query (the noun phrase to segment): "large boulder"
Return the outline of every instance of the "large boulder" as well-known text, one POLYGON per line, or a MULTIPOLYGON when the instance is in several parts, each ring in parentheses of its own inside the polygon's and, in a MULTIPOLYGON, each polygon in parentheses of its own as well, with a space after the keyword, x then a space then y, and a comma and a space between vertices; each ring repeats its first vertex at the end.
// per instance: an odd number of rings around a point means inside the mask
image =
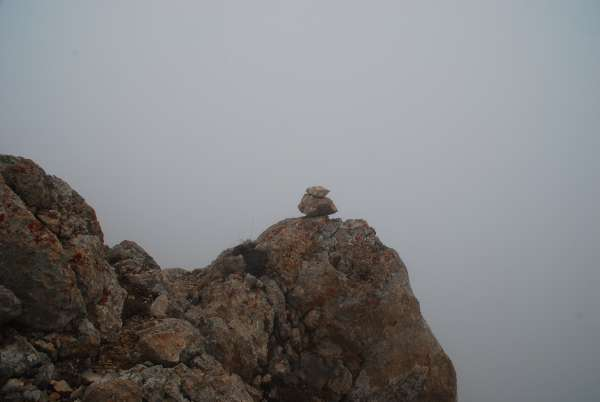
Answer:
POLYGON ((123 315, 126 318, 136 315, 152 315, 151 307, 155 300, 162 295, 164 301, 167 291, 163 279, 160 266, 155 261, 143 248, 133 241, 125 240, 111 248, 108 253, 108 261, 114 268, 121 284, 127 290, 127 298, 124 306, 123 315))
POLYGON ((153 321, 147 327, 138 329, 139 342, 138 344, 141 354, 141 360, 146 361, 151 361, 158 364, 171 365, 179 363, 183 353, 197 346, 201 340, 197 329, 187 321, 174 318, 166 318, 161 320, 153 321))
POLYGON ((16 319, 22 324, 36 329, 49 330, 62 329, 75 318, 88 317, 104 336, 109 336, 120 328, 122 307, 126 294, 119 284, 113 269, 104 258, 103 235, 94 211, 68 184, 56 177, 48 175, 32 161, 24 158, 1 155, 0 161, 0 284, 10 289, 22 301, 23 313, 16 319))
POLYGON ((299 401, 317 397, 322 400, 371 401, 456 401, 456 380, 453 365, 437 341, 420 313, 419 304, 410 287, 406 268, 396 252, 382 244, 371 227, 363 220, 331 220, 324 217, 285 220, 271 227, 257 239, 256 248, 265 252, 268 256, 264 275, 273 278, 285 294, 287 319, 278 320, 276 329, 280 334, 278 345, 271 354, 271 365, 274 382, 270 396, 276 400, 299 401))

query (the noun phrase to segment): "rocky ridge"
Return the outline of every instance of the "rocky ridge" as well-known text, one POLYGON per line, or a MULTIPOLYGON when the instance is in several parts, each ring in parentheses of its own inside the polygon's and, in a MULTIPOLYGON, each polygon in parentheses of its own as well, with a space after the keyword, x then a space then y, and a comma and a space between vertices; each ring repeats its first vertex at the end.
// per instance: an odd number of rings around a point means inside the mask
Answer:
POLYGON ((110 248, 104 245, 103 234, 93 209, 65 181, 47 174, 30 159, 0 155, 0 401, 194 401, 387 402, 402 401, 435 402, 456 401, 456 378, 453 366, 424 320, 409 283, 407 271, 396 251, 383 245, 366 221, 328 218, 337 210, 324 187, 309 187, 299 206, 305 217, 286 219, 268 228, 255 241, 248 241, 222 252, 208 267, 194 270, 162 269, 146 251, 130 240, 110 248))

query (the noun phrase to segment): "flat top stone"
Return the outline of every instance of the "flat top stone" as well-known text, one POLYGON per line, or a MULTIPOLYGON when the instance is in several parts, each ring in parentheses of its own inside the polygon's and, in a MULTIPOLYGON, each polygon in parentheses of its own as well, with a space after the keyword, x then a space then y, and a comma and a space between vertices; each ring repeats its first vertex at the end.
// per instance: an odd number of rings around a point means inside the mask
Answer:
POLYGON ((298 207, 299 210, 308 217, 326 216, 337 212, 337 208, 331 199, 327 197, 316 197, 309 194, 305 194, 302 198, 298 207))
POLYGON ((326 196, 330 191, 330 190, 322 186, 311 186, 306 189, 306 193, 315 197, 322 198, 326 196))

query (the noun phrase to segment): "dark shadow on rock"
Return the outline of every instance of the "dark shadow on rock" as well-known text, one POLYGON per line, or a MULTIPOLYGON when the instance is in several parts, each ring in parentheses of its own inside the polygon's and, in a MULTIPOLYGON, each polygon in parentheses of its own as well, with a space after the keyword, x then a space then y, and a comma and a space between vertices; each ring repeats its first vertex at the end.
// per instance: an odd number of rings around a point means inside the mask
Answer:
POLYGON ((233 256, 242 255, 246 266, 246 272, 258 277, 264 274, 267 261, 267 256, 266 252, 259 250, 255 249, 256 243, 251 241, 247 241, 235 247, 232 252, 233 256))

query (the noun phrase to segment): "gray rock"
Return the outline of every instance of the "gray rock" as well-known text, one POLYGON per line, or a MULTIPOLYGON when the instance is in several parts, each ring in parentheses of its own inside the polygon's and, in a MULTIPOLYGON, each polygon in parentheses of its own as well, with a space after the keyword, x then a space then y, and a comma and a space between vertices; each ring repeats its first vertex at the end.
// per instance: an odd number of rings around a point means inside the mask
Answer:
POLYGON ((48 175, 31 160, 0 154, 0 239, 0 283, 11 289, 22 302, 23 312, 17 319, 21 324, 37 329, 50 330, 63 328, 75 318, 87 315, 104 336, 114 335, 121 325, 121 312, 125 293, 116 280, 116 275, 104 258, 103 234, 94 211, 77 192, 59 178, 48 175))
POLYGON ((101 380, 103 377, 102 375, 94 372, 90 370, 87 370, 80 374, 81 381, 85 384, 90 384, 101 380))
POLYGON ((34 380, 35 385, 39 387, 43 388, 48 385, 51 381, 55 379, 56 370, 54 364, 48 362, 38 369, 37 373, 34 380))
POLYGON ((246 384, 235 374, 230 373, 223 369, 220 363, 209 355, 205 355, 194 360, 202 360, 202 368, 190 368, 183 363, 171 368, 159 366, 147 367, 139 364, 128 370, 119 372, 116 378, 92 384, 86 392, 85 402, 101 402, 100 398, 92 398, 92 393, 103 392, 102 396, 107 396, 107 391, 117 391, 124 402, 135 401, 139 399, 129 399, 134 395, 143 397, 144 401, 153 402, 171 401, 176 402, 232 402, 253 402, 262 400, 262 392, 246 384))
POLYGON ((3 394, 8 394, 22 391, 25 387, 25 382, 21 379, 15 378, 11 378, 3 385, 0 391, 3 394))
POLYGON ((456 377, 453 365, 431 332, 420 311, 408 279, 407 270, 396 252, 382 244, 373 229, 363 220, 330 219, 326 216, 336 211, 327 189, 317 186, 308 189, 299 208, 310 218, 287 219, 268 228, 256 241, 248 241, 223 252, 207 268, 188 271, 179 269, 163 270, 138 244, 127 241, 109 249, 103 245, 102 232, 91 207, 63 181, 48 175, 27 159, 0 156, 0 283, 13 294, 0 290, 0 313, 11 316, 0 338, 0 384, 5 384, 1 401, 82 399, 86 402, 107 401, 240 402, 277 401, 420 402, 456 402, 456 377), (54 393, 48 383, 64 377, 74 385, 85 384, 74 392, 68 384, 56 381, 54 393), (14 297, 22 302, 22 314, 15 316, 14 297), (119 280, 130 294, 123 314, 124 291, 119 280))
POLYGON ((74 272, 63 262, 68 258, 56 235, 37 220, 33 213, 6 183, 0 174, 0 216, 4 224, 0 225, 0 282, 12 289, 23 304, 23 313, 18 318, 21 323, 35 328, 44 329, 62 328, 86 308, 80 291, 77 287, 77 279, 74 272))
POLYGON ((86 390, 83 398, 83 402, 105 402, 109 401, 120 402, 142 402, 143 396, 141 388, 134 382, 128 379, 115 379, 106 381, 93 383, 86 390))
POLYGON ((213 283, 203 289, 200 303, 189 308, 184 317, 198 328, 205 338, 206 349, 218 357, 225 368, 240 375, 245 381, 252 381, 259 366, 267 363, 269 336, 273 328, 274 312, 264 292, 258 292, 248 288, 242 275, 230 275, 227 279, 213 283))
POLYGON ((167 312, 169 305, 169 299, 166 294, 162 294, 155 299, 152 303, 150 307, 150 314, 154 317, 159 318, 163 318, 167 316, 167 312))
POLYGON ((326 196, 326 195, 331 191, 326 188, 322 186, 313 186, 306 189, 306 193, 310 195, 318 198, 322 198, 326 196))
POLYGON ((128 296, 125 302, 123 315, 126 319, 135 315, 140 315, 147 316, 152 314, 150 310, 152 304, 159 295, 167 293, 160 267, 155 261, 143 248, 133 241, 125 240, 110 249, 108 256, 108 260, 115 270, 118 275, 120 283, 127 291, 128 296))
POLYGON ((24 401, 33 402, 37 402, 45 400, 46 398, 45 399, 46 394, 34 387, 30 388, 32 389, 28 389, 23 392, 23 399, 24 401))
POLYGON ((17 336, 13 342, 8 344, 0 349, 0 383, 11 377, 18 377, 25 374, 30 374, 34 368, 39 366, 48 359, 45 355, 41 354, 23 337, 17 336))
POLYGON ((247 286, 251 289, 257 288, 258 280, 254 275, 249 274, 246 274, 245 278, 245 282, 247 286))
MULTIPOLYGON (((278 314, 276 331, 287 345, 271 349, 268 372, 274 377, 269 391, 279 400, 330 400, 392 402, 411 400, 427 402, 456 402, 456 375, 452 364, 434 337, 420 312, 418 303, 410 287, 406 268, 395 251, 382 244, 371 227, 363 220, 332 220, 322 217, 311 219, 289 219, 272 226, 259 236, 255 246, 268 253, 268 275, 277 282, 278 288, 285 289, 285 314, 278 314)), ((265 281, 266 289, 270 289, 270 281, 265 281)))
POLYGON ((119 263, 119 271, 125 271, 118 273, 139 274, 151 271, 160 271, 160 267, 152 257, 138 244, 132 241, 125 240, 120 243, 109 250, 108 257, 109 262, 114 265, 119 263), (133 264, 122 264, 127 261, 133 261, 133 264))
POLYGON ((17 298, 13 292, 4 286, 0 285, 0 325, 1 325, 21 315, 22 311, 22 305, 21 301, 17 298))
POLYGON ((316 197, 309 194, 305 194, 302 198, 298 207, 299 210, 308 217, 312 217, 325 216, 333 214, 337 212, 337 208, 331 199, 327 197, 316 197))

